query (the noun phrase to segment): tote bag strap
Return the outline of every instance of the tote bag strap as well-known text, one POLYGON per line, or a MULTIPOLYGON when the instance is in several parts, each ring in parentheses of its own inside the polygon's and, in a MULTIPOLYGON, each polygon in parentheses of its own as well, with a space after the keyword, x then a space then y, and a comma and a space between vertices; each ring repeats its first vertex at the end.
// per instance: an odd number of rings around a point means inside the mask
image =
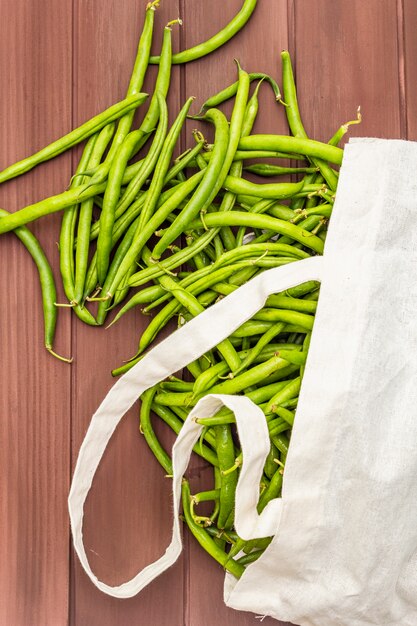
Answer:
MULTIPOLYGON (((265 271, 177 330, 154 348, 138 363, 115 383, 93 416, 78 455, 68 501, 74 547, 85 571, 93 583, 102 591, 115 597, 126 598, 136 594, 177 560, 182 548, 178 510, 181 478, 186 468, 193 445, 202 427, 194 423, 190 415, 173 449, 173 458, 177 464, 173 494, 174 504, 174 519, 172 539, 164 555, 152 564, 147 566, 129 581, 114 587, 101 582, 92 571, 84 548, 82 528, 85 502, 95 474, 107 445, 116 427, 124 415, 144 391, 186 366, 225 339, 263 307, 267 297, 276 292, 280 292, 309 280, 321 281, 324 257, 313 257, 265 271), (183 447, 189 452, 182 459, 177 447, 183 453, 183 447)), ((211 396, 202 399, 193 412, 199 411, 199 417, 213 415, 223 403, 234 411, 239 425, 239 432, 246 457, 236 492, 236 529, 245 538, 269 535, 275 531, 274 519, 278 513, 279 502, 271 501, 259 517, 256 511, 260 475, 257 474, 269 450, 268 433, 262 412, 245 397, 211 396), (248 431, 252 446, 246 446, 247 421, 244 416, 247 411, 257 429, 256 437, 248 431), (253 452, 255 460, 252 468, 247 460, 253 452)))

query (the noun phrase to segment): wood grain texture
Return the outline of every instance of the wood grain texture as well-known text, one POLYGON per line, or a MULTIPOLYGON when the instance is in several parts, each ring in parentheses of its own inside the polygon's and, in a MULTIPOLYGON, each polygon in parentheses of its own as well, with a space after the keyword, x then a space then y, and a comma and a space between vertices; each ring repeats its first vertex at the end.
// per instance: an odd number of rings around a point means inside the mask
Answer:
POLYGON ((342 123, 355 118, 357 107, 361 106, 363 120, 360 125, 350 127, 349 136, 372 136, 397 138, 401 137, 400 112, 399 71, 397 28, 397 0, 340 0, 336 3, 329 0, 296 0, 291 3, 291 27, 292 37, 291 46, 295 58, 296 76, 301 112, 307 133, 316 139, 327 141, 342 123))
MULTIPOLYGON (((0 626, 129 626, 133 624, 156 626, 246 626, 258 624, 253 614, 236 612, 223 606, 223 572, 186 532, 182 559, 134 599, 119 601, 97 591, 83 572, 69 546, 69 526, 66 504, 70 475, 91 416, 113 382, 109 371, 133 353, 147 320, 134 310, 110 330, 85 327, 66 310, 60 312, 56 345, 59 352, 76 356, 71 368, 55 360, 42 348, 43 334, 40 293, 36 271, 28 254, 11 234, 2 237, 0 248, 2 294, 0 336, 3 364, 0 394, 1 412, 0 441, 3 470, 1 477, 0 552, 0 626)), ((351 127, 350 135, 417 138, 416 111, 417 46, 414 26, 417 16, 414 0, 261 0, 246 28, 216 54, 174 70, 169 99, 171 121, 187 96, 196 95, 195 112, 207 97, 236 79, 235 57, 246 70, 268 72, 280 82, 280 50, 289 47, 295 63, 300 109, 309 135, 326 141, 341 123, 353 118, 360 103, 364 118, 362 125, 351 127)), ((118 0, 1 0, 2 18, 0 25, 1 131, 0 168, 40 147, 124 96, 147 3, 125 0, 121 12, 118 0)), ((171 525, 170 485, 138 432, 137 405, 129 412, 116 431, 97 474, 87 505, 84 529, 87 552, 97 576, 109 583, 119 584, 162 553, 169 541, 171 525)), ((185 20, 182 29, 173 28, 174 49, 189 46, 209 37, 238 11, 243 0, 165 0, 157 13, 154 52, 158 51, 163 24, 179 15, 185 20)), ((0 206, 12 210, 65 188, 77 161, 76 150, 0 188, 0 206)), ((283 107, 275 102, 268 85, 262 85, 256 132, 288 132, 283 107)), ((61 216, 55 215, 33 224, 58 277, 58 255, 56 247, 61 216)), ((193 491, 210 484, 209 472, 201 460, 193 460, 190 470, 193 491)), ((195 122, 187 122, 180 147, 189 147, 195 122)), ((146 85, 150 90, 158 68, 152 67, 146 85)), ((172 441, 169 433, 158 427, 168 447, 172 441)), ((261 623, 271 626, 281 623, 268 617, 261 623)), ((230 102, 221 108, 230 114, 230 102)))
POLYGON ((415 34, 415 25, 417 22, 417 3, 412 0, 403 0, 399 5, 399 31, 403 36, 402 41, 403 45, 399 46, 399 50, 402 55, 403 68, 404 72, 403 78, 404 100, 405 107, 403 112, 405 119, 406 137, 411 140, 417 140, 417 38, 415 34))
MULTIPOLYGON (((0 380, 1 511, 0 524, 1 541, 0 546, 0 624, 15 626, 40 625, 59 626, 67 624, 69 584, 68 555, 69 533, 66 502, 69 483, 70 415, 69 389, 70 367, 50 356, 43 347, 43 325, 41 295, 36 267, 22 244, 11 234, 1 239, 0 251, 1 267, 0 280, 2 293, 0 335, 3 375, 0 380)), ((1 137, 0 168, 48 143, 71 128, 71 73, 72 51, 71 28, 71 3, 51 0, 35 0, 29 5, 23 0, 14 3, 2 2, 2 18, 0 24, 0 72, 2 87, 0 103, 1 137)), ((63 155, 53 163, 2 186, 0 190, 0 205, 10 211, 65 188, 71 172, 71 155, 63 155)), ((58 256, 56 243, 59 231, 59 216, 39 221, 33 228, 56 271, 58 256)), ((56 342, 57 351, 67 354, 70 350, 70 317, 65 312, 60 317, 56 342)))

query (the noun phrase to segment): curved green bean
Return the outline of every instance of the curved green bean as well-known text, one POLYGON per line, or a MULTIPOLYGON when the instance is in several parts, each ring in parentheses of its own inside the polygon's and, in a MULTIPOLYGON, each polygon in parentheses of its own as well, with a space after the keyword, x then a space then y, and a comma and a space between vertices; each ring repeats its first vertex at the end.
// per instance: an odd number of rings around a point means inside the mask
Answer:
MULTIPOLYGON (((207 40, 193 47, 172 56, 172 64, 180 64, 189 62, 200 58, 212 52, 230 40, 236 33, 240 31, 247 22, 255 9, 258 0, 244 0, 243 6, 237 14, 223 29, 207 40)), ((156 56, 152 56, 149 61, 152 65, 160 62, 160 57, 156 56)))

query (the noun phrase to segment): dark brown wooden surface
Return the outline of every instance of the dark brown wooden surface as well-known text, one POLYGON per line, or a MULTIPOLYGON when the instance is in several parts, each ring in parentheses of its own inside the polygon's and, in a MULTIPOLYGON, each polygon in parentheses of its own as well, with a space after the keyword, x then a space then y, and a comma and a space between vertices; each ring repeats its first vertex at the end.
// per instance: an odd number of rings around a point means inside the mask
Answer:
MULTIPOLYGON (((63 309, 60 313, 56 343, 57 351, 76 357, 72 367, 54 360, 42 348, 43 333, 40 294, 36 268, 13 234, 2 236, 0 244, 1 273, 0 336, 2 367, 0 382, 1 507, 0 526, 0 626, 126 626, 136 624, 154 626, 246 626, 258 624, 254 615, 227 610, 222 601, 222 571, 186 533, 184 554, 178 563, 133 600, 115 600, 94 589, 71 552, 66 501, 72 469, 92 413, 113 383, 109 370, 133 352, 145 320, 135 311, 109 330, 87 328, 63 309)), ((247 28, 214 55, 174 71, 169 101, 173 114, 188 95, 196 96, 196 108, 206 97, 235 79, 234 56, 250 71, 267 71, 280 80, 279 50, 289 47, 294 59, 302 114, 308 134, 326 141, 340 124, 355 117, 357 105, 362 105, 363 125, 352 127, 351 135, 417 139, 417 4, 416 0, 261 0, 247 28)), ((1 0, 0 43, 0 129, 0 168, 36 150, 123 96, 135 53, 146 2, 132 0, 1 0)), ((162 553, 169 539, 171 523, 170 485, 138 433, 136 406, 118 428, 101 465, 87 504, 84 529, 87 552, 98 577, 117 585, 162 553)), ((185 19, 183 29, 174 31, 174 46, 190 46, 218 30, 238 10, 243 0, 162 0, 157 16, 155 51, 163 24, 179 15, 185 19)), ((66 188, 78 155, 69 153, 0 188, 0 206, 12 211, 66 188)), ((261 108, 256 128, 259 132, 286 132, 284 113, 265 84, 261 91, 261 108)), ((58 277, 59 214, 33 224, 58 277)), ((193 485, 205 480, 206 470, 198 462, 192 466, 193 485)), ((189 141, 190 123, 181 141, 184 148, 189 141)), ((264 626, 280 623, 266 618, 264 626)))

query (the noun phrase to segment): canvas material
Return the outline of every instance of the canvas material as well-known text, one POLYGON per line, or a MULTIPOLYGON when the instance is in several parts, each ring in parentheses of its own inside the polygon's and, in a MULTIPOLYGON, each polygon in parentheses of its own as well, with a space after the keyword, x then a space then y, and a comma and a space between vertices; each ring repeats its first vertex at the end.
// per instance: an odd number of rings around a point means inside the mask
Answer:
MULTIPOLYGON (((307 626, 415 626, 417 622, 417 385, 417 281, 413 280, 417 259, 417 229, 414 218, 417 210, 417 144, 401 140, 353 140, 346 146, 335 205, 323 257, 315 257, 265 272, 184 326, 157 347, 114 386, 94 416, 79 455, 69 501, 74 543, 84 568, 95 584, 107 593, 123 598, 134 594, 176 559, 181 548, 178 515, 178 482, 184 466, 184 458, 174 470, 174 539, 164 556, 132 580, 114 589, 98 581, 90 569, 82 543, 83 504, 104 449, 121 417, 141 392, 210 349, 261 308, 268 295, 309 279, 322 280, 321 293, 284 476, 282 499, 273 501, 260 522, 253 496, 254 474, 241 472, 236 501, 237 530, 247 539, 265 531, 276 536, 261 558, 248 567, 239 581, 227 574, 225 584, 225 602, 230 606, 307 626)), ((263 414, 253 411, 253 420, 241 420, 239 400, 234 409, 241 438, 251 441, 251 427, 262 433, 263 414)), ((176 441, 181 453, 198 435, 191 415, 176 441)), ((262 435, 252 438, 253 454, 262 463, 262 435)), ((207 398, 208 413, 219 402, 230 402, 225 398, 207 398)))

